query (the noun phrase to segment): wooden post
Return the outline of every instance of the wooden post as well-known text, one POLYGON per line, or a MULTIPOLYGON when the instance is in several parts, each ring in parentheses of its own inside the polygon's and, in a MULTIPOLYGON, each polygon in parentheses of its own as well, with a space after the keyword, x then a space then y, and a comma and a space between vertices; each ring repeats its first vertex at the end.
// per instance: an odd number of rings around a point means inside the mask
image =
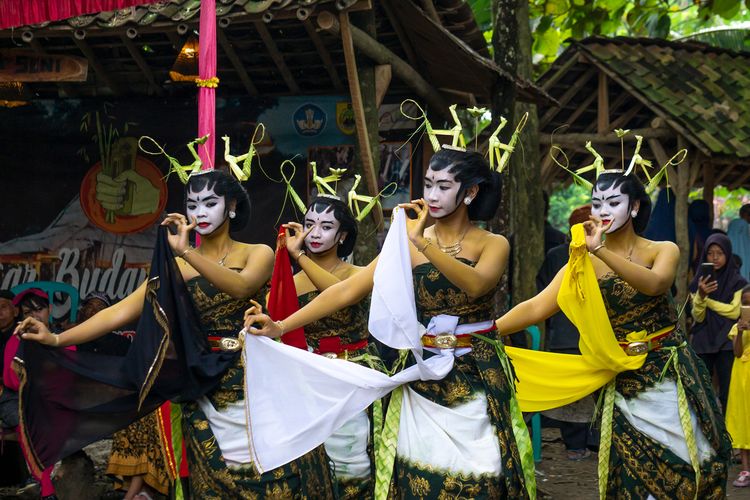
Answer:
MULTIPOLYGON (((448 105, 439 92, 428 82, 409 64, 362 30, 350 25, 350 37, 353 45, 365 56, 379 64, 390 64, 394 75, 406 84, 431 107, 433 112, 438 113, 444 116, 448 113, 448 105)), ((320 28, 334 35, 338 35, 343 28, 332 13, 324 11, 317 16, 317 23, 320 28)))
MULTIPOLYGON (((682 168, 678 167, 675 172, 675 183, 673 184, 675 196, 675 228, 677 244, 680 250, 680 257, 677 270, 675 285, 677 290, 676 299, 678 310, 682 308, 688 296, 688 283, 690 244, 688 233, 688 219, 687 215, 688 209, 689 183, 690 170, 685 164, 682 168)), ((688 151, 688 161, 695 161, 695 151, 691 147, 688 151)), ((686 147, 684 139, 678 135, 678 149, 686 147)), ((683 313, 680 319, 680 325, 685 333, 686 319, 683 313)))
MULTIPOLYGON (((352 107, 355 116, 356 132, 360 153, 360 158, 362 162, 363 175, 370 195, 375 196, 378 192, 377 178, 368 133, 367 124, 354 51, 350 22, 347 11, 339 14, 339 22, 348 81, 352 102, 352 107)), ((379 231, 384 228, 382 210, 374 209, 372 213, 379 231)))
POLYGON ((703 182, 703 199, 709 204, 709 220, 714 221, 714 191, 715 187, 714 176, 714 167, 710 160, 705 159, 702 166, 703 182))
POLYGON ((600 134, 606 134, 609 130, 609 104, 608 79, 605 73, 600 72, 598 76, 598 93, 597 116, 597 132, 600 134))

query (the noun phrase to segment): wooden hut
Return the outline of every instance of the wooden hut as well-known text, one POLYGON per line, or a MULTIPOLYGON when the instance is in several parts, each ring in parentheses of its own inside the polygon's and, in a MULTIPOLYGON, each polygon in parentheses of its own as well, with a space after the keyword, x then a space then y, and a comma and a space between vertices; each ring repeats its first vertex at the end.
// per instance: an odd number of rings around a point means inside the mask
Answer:
POLYGON ((681 298, 685 296, 688 246, 687 219, 688 193, 692 187, 703 186, 705 199, 712 205, 714 186, 721 184, 731 189, 750 186, 750 72, 750 53, 738 53, 694 42, 680 43, 656 39, 591 37, 579 42, 573 42, 537 83, 559 102, 559 106, 543 105, 539 110, 543 182, 548 187, 557 182, 569 180, 567 174, 554 163, 553 156, 562 161, 562 157, 551 148, 554 143, 567 153, 571 168, 590 164, 593 158, 584 148, 588 140, 604 158, 606 168, 618 168, 623 161, 619 139, 614 129, 631 129, 625 147, 626 162, 632 150, 634 134, 644 137, 642 155, 661 166, 680 148, 688 149, 687 159, 675 169, 669 168, 669 181, 676 194, 676 234, 683 256, 678 273, 678 288, 681 298))

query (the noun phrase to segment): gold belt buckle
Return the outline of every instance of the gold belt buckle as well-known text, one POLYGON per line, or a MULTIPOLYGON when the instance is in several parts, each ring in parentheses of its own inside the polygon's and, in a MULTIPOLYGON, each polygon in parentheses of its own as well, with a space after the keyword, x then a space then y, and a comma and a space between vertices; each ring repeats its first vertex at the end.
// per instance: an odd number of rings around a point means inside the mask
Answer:
POLYGON ((630 356, 635 356, 647 353, 648 351, 648 343, 644 342, 630 342, 625 349, 626 354, 630 356))
POLYGON ((454 348, 457 343, 457 338, 455 334, 449 333, 441 333, 434 336, 434 343, 437 348, 445 349, 454 348))
POLYGON ((332 352, 328 352, 324 353, 321 353, 322 356, 329 359, 338 359, 338 355, 336 353, 332 352))
POLYGON ((219 342, 219 346, 221 350, 226 351, 234 352, 240 350, 241 346, 239 340, 235 338, 229 337, 222 337, 219 342))

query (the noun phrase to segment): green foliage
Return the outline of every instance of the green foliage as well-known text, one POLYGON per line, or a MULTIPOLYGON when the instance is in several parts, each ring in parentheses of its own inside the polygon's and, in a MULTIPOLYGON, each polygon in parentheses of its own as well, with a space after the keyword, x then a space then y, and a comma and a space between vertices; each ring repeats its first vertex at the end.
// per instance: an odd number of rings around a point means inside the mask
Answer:
POLYGON ((569 185, 558 189, 550 193, 550 204, 548 218, 549 222, 557 229, 567 234, 569 230, 568 220, 571 213, 575 208, 590 202, 590 191, 584 187, 574 184, 569 185))
MULTIPOLYGON (((750 0, 529 0, 530 20, 533 38, 533 60, 537 74, 543 72, 564 49, 563 42, 569 38, 580 39, 591 35, 666 38, 679 38, 705 28, 725 25, 726 21, 750 20, 750 0)), ((469 0, 482 30, 492 30, 492 0, 469 0)))

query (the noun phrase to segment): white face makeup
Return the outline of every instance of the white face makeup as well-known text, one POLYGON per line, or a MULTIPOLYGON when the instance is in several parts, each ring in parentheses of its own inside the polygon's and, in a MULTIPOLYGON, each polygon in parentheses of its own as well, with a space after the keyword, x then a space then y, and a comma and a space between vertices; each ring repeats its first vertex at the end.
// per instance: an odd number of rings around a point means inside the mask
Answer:
POLYGON ((328 251, 337 245, 342 235, 339 234, 340 228, 340 222, 335 218, 333 210, 324 210, 321 214, 311 209, 306 213, 304 225, 305 230, 312 228, 305 239, 305 244, 307 248, 311 253, 320 254, 328 251))
POLYGON ((616 231, 622 227, 630 218, 630 203, 629 196, 622 193, 621 186, 611 187, 605 190, 600 190, 595 186, 592 193, 592 215, 600 218, 605 226, 612 220, 612 224, 606 232, 608 234, 616 231))
POLYGON ((210 234, 220 227, 225 221, 227 217, 227 213, 226 200, 224 196, 216 195, 213 189, 205 188, 199 192, 189 191, 187 197, 186 210, 188 222, 192 222, 194 216, 197 222, 196 232, 201 235, 206 235, 210 234))
POLYGON ((424 180, 423 196, 428 205, 429 213, 433 218, 438 219, 452 214, 457 208, 461 200, 457 199, 459 191, 461 187, 460 182, 457 182, 454 175, 450 173, 448 168, 437 171, 428 169, 425 175, 424 180))

